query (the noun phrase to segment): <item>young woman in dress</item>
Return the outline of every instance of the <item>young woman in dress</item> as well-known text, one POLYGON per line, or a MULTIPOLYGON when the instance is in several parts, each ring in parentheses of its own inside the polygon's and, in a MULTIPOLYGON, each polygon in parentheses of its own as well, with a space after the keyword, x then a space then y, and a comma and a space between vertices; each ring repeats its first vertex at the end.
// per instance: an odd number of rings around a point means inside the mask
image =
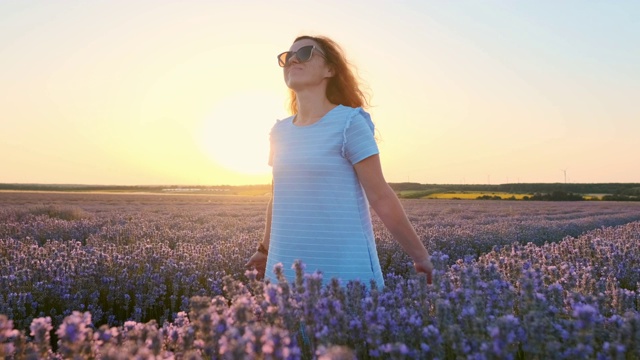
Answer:
POLYGON ((298 259, 305 265, 305 272, 321 271, 325 279, 337 277, 345 284, 350 280, 359 280, 366 284, 373 278, 381 288, 384 282, 376 249, 369 208, 371 206, 385 226, 413 261, 417 272, 426 274, 427 283, 431 283, 433 266, 428 253, 408 219, 397 196, 384 179, 374 135, 374 126, 368 113, 362 109, 368 102, 339 46, 328 37, 299 36, 288 50, 278 56, 279 65, 283 68, 284 81, 290 90, 290 110, 293 115, 276 123, 270 132, 271 146, 269 162, 273 170, 273 193, 267 209, 265 234, 256 252, 246 264, 247 268, 256 268, 259 274, 274 281, 273 266, 282 262, 285 275, 290 282, 296 277, 291 265, 298 259))

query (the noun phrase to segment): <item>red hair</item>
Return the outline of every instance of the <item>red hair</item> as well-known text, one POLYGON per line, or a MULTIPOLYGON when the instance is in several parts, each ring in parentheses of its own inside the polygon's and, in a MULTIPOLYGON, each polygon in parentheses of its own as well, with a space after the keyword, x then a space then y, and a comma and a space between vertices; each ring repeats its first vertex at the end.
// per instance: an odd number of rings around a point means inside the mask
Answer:
MULTIPOLYGON (((353 66, 348 62, 340 46, 335 42, 327 37, 321 36, 313 37, 315 36, 298 36, 293 43, 305 39, 313 40, 318 44, 325 56, 325 60, 334 72, 334 76, 329 79, 326 90, 326 96, 329 101, 334 104, 352 107, 365 107, 369 106, 369 101, 367 95, 361 90, 361 86, 358 80, 354 74, 353 66)), ((289 110, 292 115, 298 113, 297 104, 297 98, 294 90, 289 90, 290 95, 289 110)))

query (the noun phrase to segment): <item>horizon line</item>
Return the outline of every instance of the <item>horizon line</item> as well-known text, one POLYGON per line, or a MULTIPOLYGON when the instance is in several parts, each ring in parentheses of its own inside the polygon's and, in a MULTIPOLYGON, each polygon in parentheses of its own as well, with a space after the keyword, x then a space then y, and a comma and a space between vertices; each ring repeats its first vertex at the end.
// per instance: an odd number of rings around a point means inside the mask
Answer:
MULTIPOLYGON (((255 186, 271 186, 271 183, 233 185, 229 184, 148 184, 97 184, 67 183, 0 183, 0 189, 4 186, 49 186, 70 187, 74 186, 79 187, 232 187, 255 186)), ((613 184, 635 184, 640 185, 640 182, 522 182, 490 184, 486 183, 424 183, 408 181, 403 181, 399 182, 386 182, 389 184, 406 184, 429 185, 445 185, 468 186, 498 186, 502 185, 539 184, 578 185, 613 184)))

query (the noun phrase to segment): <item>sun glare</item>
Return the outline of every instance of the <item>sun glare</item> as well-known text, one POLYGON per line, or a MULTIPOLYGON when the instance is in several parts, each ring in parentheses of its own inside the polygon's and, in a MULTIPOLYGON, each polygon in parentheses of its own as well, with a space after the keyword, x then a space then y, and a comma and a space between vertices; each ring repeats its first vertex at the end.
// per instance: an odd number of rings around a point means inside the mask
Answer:
POLYGON ((210 114, 204 120, 200 131, 198 135, 202 151, 216 164, 240 174, 253 175, 269 174, 272 169, 268 166, 269 142, 269 132, 276 120, 285 117, 284 99, 281 95, 264 90, 253 90, 231 94, 221 99, 214 105, 210 114))

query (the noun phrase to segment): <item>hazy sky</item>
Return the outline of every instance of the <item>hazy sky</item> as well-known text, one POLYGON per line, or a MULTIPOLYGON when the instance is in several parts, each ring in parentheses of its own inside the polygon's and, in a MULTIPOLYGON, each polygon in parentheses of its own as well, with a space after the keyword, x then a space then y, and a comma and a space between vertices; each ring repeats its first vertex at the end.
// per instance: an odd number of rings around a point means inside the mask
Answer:
POLYGON ((450 183, 563 182, 573 182, 640 182, 640 1, 224 1, 58 1, 0 0, 0 183, 147 184, 181 184, 200 185, 269 183, 268 132, 276 119, 287 117, 284 106, 287 94, 275 56, 288 49, 297 34, 328 35, 341 44, 373 96, 370 112, 377 127, 385 179, 391 182, 450 183))

